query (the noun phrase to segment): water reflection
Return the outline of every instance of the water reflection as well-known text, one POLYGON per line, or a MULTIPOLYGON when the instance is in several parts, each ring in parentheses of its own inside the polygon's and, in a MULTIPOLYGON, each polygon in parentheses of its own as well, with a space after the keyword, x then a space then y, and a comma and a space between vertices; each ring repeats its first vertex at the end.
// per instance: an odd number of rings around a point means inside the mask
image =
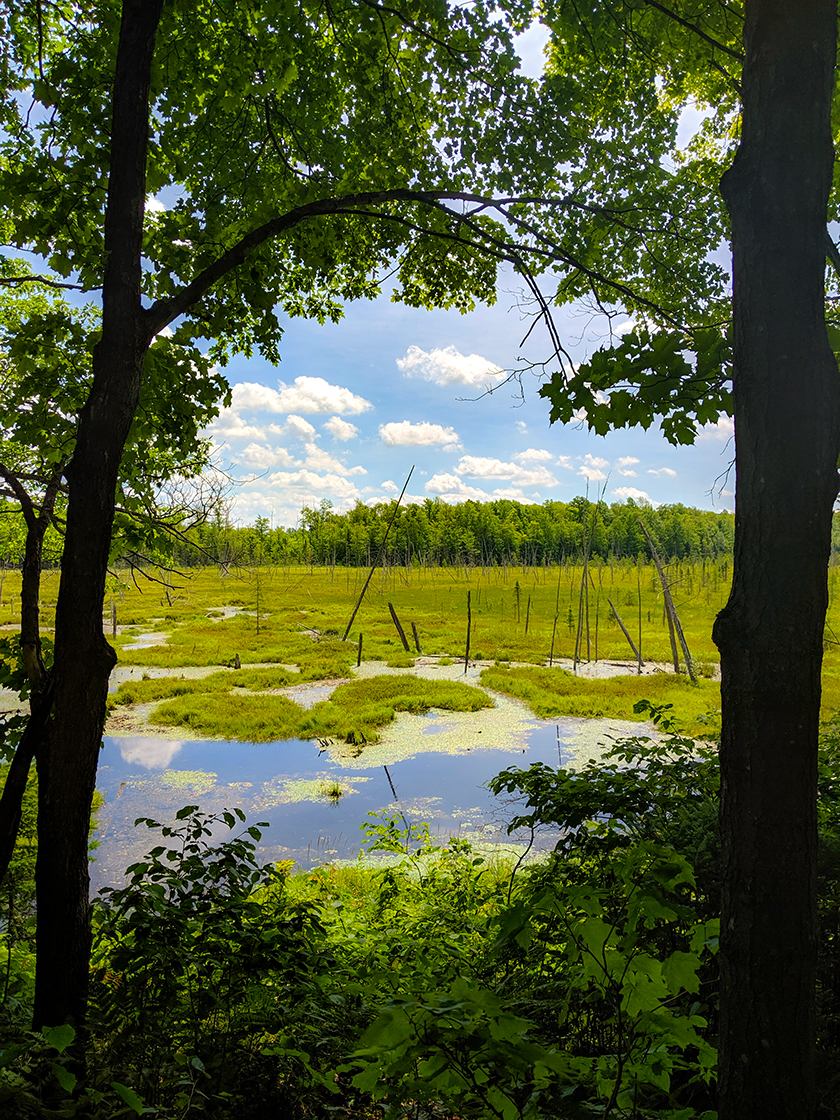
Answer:
POLYGON ((169 823, 183 804, 196 804, 209 813, 238 805, 250 819, 268 822, 258 854, 264 860, 294 859, 303 869, 336 858, 353 858, 363 839, 358 827, 370 811, 398 808, 412 824, 427 820, 434 836, 454 835, 474 840, 506 841, 505 823, 514 814, 511 807, 493 797, 485 786, 488 780, 503 769, 539 761, 550 765, 581 763, 611 737, 645 732, 640 724, 620 721, 567 719, 553 722, 531 719, 513 738, 494 740, 486 728, 480 739, 465 740, 456 752, 439 749, 450 733, 443 717, 415 722, 413 752, 386 755, 378 748, 367 748, 353 759, 309 741, 295 740, 270 743, 176 741, 153 737, 105 738, 97 784, 107 798, 99 818, 101 841, 92 870, 92 888, 122 884, 124 868, 141 857, 160 837, 132 824, 136 818, 146 816, 169 823))
POLYGON ((143 767, 148 770, 160 770, 168 768, 175 757, 181 750, 183 745, 182 741, 155 738, 132 737, 113 741, 118 745, 122 760, 130 765, 143 767))

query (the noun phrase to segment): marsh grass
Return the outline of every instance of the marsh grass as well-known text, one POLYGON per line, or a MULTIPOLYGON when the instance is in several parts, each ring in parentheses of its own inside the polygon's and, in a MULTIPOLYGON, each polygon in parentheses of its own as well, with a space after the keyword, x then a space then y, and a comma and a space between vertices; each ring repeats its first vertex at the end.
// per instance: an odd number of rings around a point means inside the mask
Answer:
MULTIPOLYGON (((190 569, 175 579, 169 602, 160 586, 140 580, 138 591, 127 572, 118 573, 109 589, 105 623, 110 636, 110 600, 113 595, 121 632, 113 642, 122 664, 173 668, 229 664, 238 653, 243 661, 298 665, 309 679, 349 676, 355 663, 359 632, 364 634, 364 659, 402 664, 406 657, 394 629, 387 603, 391 602, 407 630, 415 623, 424 655, 461 660, 464 653, 467 590, 471 592, 473 626, 470 645, 488 660, 527 662, 536 666, 547 664, 556 617, 555 660, 573 657, 582 566, 432 568, 417 564, 376 571, 347 643, 340 640, 366 576, 366 570, 296 567, 261 569, 258 589, 252 573, 222 575, 218 568, 190 569), (123 631, 126 627, 168 635, 164 645, 127 651, 137 636, 123 631), (526 636, 524 611, 516 612, 516 583, 522 600, 531 599, 526 636), (259 631, 255 613, 259 594, 259 631)), ((636 642, 640 627, 643 660, 668 662, 671 647, 660 585, 653 566, 623 562, 590 564, 590 631, 592 655, 600 660, 632 661, 632 654, 606 602, 611 598, 636 642)), ((673 596, 693 659, 711 670, 720 660, 711 638, 712 622, 729 595, 731 560, 672 563, 667 565, 673 596)), ((828 569, 830 595, 823 678, 823 711, 840 707, 840 567, 828 569)), ((19 572, 7 573, 0 612, 0 625, 19 622, 19 572)), ((45 629, 51 627, 58 586, 58 572, 43 572, 42 617, 45 629)), ((599 680, 590 687, 611 697, 615 685, 599 680)))
POLYGON ((167 677, 124 682, 110 699, 111 707, 149 702, 200 693, 228 692, 235 689, 257 692, 280 688, 297 684, 329 679, 331 666, 316 664, 304 668, 299 672, 278 668, 245 669, 237 671, 227 670, 201 678, 190 678, 186 679, 167 677))
POLYGON ((703 679, 693 685, 687 677, 668 674, 618 676, 599 680, 578 677, 564 670, 524 667, 507 668, 495 666, 482 671, 480 681, 487 687, 525 702, 538 717, 550 719, 565 716, 592 718, 603 717, 646 720, 649 713, 634 713, 634 705, 643 698, 655 706, 670 705, 669 715, 690 735, 708 735, 720 705, 719 683, 703 679))
MULTIPOLYGON (((424 680, 405 674, 352 681, 337 687, 328 700, 319 702, 307 711, 287 697, 244 694, 238 691, 221 691, 212 677, 178 684, 190 684, 196 687, 155 708, 149 722, 170 726, 186 727, 203 736, 258 742, 297 738, 305 739, 334 738, 356 746, 378 741, 380 729, 393 721, 397 712, 424 713, 434 708, 452 711, 474 711, 493 706, 492 700, 480 689, 457 682, 424 680), (213 683, 205 692, 200 687, 209 681, 213 683)), ((164 682, 136 682, 143 687, 164 682)), ((230 674, 224 674, 229 690, 232 683, 230 674)))

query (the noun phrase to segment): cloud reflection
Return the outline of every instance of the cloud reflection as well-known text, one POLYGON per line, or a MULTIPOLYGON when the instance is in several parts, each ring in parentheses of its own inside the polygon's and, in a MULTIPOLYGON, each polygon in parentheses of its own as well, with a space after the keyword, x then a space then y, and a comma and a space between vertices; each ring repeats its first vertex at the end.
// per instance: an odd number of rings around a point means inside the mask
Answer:
POLYGON ((132 737, 119 741, 119 748, 123 760, 129 764, 141 766, 149 770, 161 770, 167 768, 183 746, 183 742, 179 741, 157 738, 132 737))

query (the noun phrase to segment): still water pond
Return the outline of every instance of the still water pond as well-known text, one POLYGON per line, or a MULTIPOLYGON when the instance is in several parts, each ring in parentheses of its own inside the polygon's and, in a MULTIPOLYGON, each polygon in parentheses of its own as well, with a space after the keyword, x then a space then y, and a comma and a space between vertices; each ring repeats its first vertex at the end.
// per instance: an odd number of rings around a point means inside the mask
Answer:
POLYGON ((249 823, 268 821, 258 853, 261 860, 294 859, 300 868, 355 857, 364 838, 358 827, 370 811, 400 811, 411 824, 427 820, 434 835, 458 835, 476 841, 506 842, 505 824, 515 810, 489 793, 485 782, 505 768, 539 761, 552 765, 578 763, 599 752, 596 745, 624 735, 645 733, 645 726, 624 721, 567 719, 549 722, 530 718, 516 736, 484 734, 484 741, 451 754, 435 748, 449 724, 443 716, 413 717, 414 750, 387 754, 370 747, 357 756, 337 757, 316 742, 297 740, 268 743, 180 741, 148 737, 106 737, 96 783, 107 799, 99 815, 99 844, 91 870, 92 891, 122 884, 124 869, 159 841, 143 826, 133 827, 136 817, 147 816, 167 824, 184 804, 197 804, 207 813, 238 805, 247 813, 249 823), (329 795, 337 786, 342 791, 338 799, 329 795))

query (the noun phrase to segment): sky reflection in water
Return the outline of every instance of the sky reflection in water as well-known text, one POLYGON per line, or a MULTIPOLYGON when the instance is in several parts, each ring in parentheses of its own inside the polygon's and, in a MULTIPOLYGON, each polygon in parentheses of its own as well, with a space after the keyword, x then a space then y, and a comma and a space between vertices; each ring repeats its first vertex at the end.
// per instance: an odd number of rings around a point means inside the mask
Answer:
POLYGON ((248 814, 248 822, 268 821, 258 853, 261 860, 293 859, 304 869, 335 858, 354 858, 364 838, 358 828, 370 811, 399 809, 411 823, 428 821, 433 835, 507 841, 504 827, 513 810, 490 794, 485 782, 505 768, 539 761, 552 765, 569 763, 583 735, 590 741, 616 734, 645 733, 643 726, 605 720, 534 721, 512 747, 501 749, 483 746, 453 754, 433 750, 433 737, 445 729, 445 722, 419 719, 417 731, 423 738, 422 753, 388 763, 388 767, 366 764, 364 752, 356 759, 335 759, 316 742, 297 740, 268 743, 182 741, 151 737, 104 738, 97 783, 107 800, 99 815, 99 844, 91 869, 92 891, 122 884, 124 868, 144 855, 160 837, 143 826, 133 827, 135 818, 147 816, 168 824, 182 805, 197 804, 207 813, 238 806, 248 814), (337 781, 344 795, 334 802, 325 793, 337 781))

